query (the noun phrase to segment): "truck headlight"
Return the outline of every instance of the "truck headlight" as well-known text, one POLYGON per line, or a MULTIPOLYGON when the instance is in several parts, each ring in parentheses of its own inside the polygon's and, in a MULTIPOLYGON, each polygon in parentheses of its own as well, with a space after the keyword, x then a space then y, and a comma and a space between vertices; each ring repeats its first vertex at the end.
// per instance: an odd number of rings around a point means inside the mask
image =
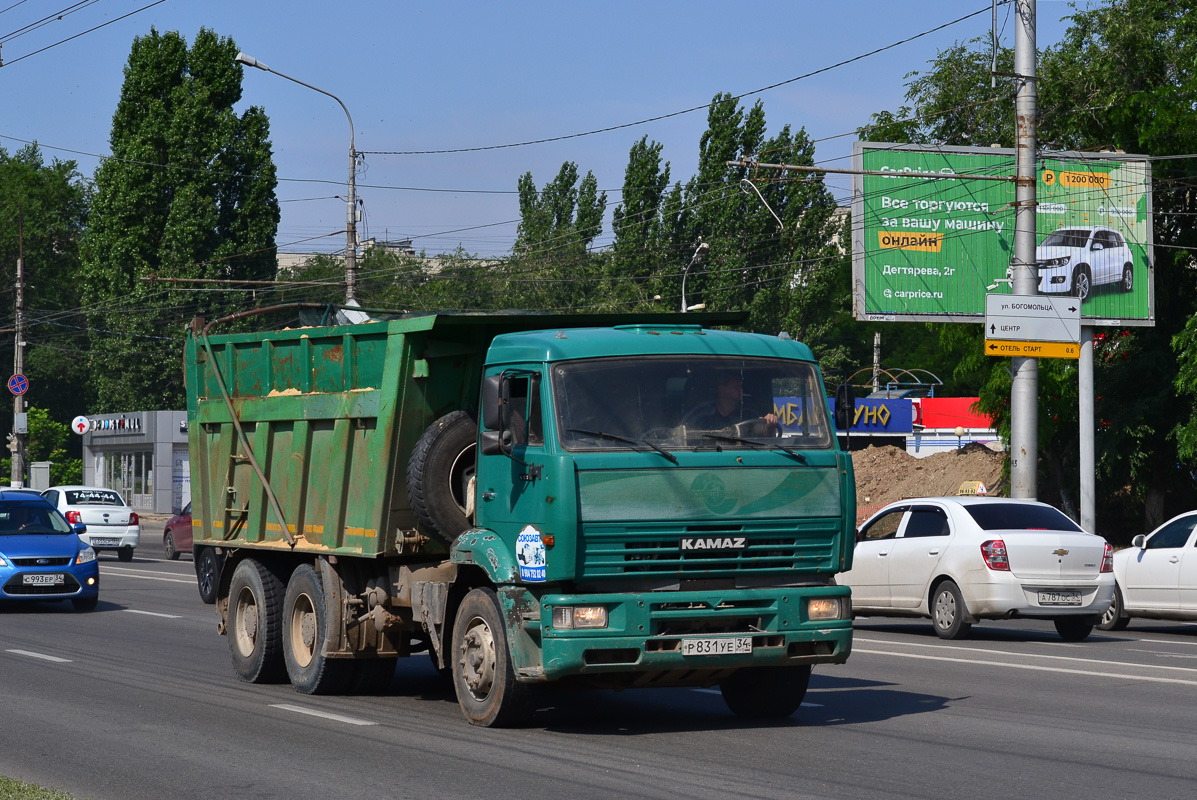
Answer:
POLYGON ((807 615, 809 620, 835 620, 841 618, 841 598, 812 598, 808 600, 807 609, 807 615))
POLYGON ((585 629, 606 628, 608 624, 608 614, 605 606, 553 606, 552 621, 554 629, 585 629))

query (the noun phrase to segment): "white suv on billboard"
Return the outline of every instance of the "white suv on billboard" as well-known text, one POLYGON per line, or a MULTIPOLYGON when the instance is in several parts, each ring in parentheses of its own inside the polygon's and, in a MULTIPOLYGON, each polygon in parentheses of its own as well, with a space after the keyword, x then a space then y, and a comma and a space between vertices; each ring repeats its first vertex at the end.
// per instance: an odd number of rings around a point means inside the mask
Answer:
POLYGON ((1124 237, 1117 231, 1107 228, 1070 227, 1058 229, 1047 236, 1036 249, 1036 259, 1039 276, 1039 294, 1068 293, 1083 301, 1096 285, 1118 283, 1122 291, 1131 291, 1133 287, 1133 257, 1124 237))

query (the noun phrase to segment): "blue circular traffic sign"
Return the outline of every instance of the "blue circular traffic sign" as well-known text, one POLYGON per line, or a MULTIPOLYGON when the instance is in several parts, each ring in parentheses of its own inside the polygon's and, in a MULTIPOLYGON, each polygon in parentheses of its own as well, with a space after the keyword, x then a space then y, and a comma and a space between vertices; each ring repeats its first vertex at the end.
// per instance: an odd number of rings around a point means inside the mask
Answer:
POLYGON ((8 380, 8 388, 11 393, 15 395, 23 395, 28 389, 28 379, 22 374, 15 374, 8 380))

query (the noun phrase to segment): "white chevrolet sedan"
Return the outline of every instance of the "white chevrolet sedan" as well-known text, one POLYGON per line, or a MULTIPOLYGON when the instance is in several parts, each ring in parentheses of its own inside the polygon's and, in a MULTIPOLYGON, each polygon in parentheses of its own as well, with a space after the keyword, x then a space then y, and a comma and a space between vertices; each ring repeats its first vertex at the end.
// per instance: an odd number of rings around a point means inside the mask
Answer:
POLYGON ((941 497, 910 499, 888 504, 865 522, 858 531, 852 569, 838 578, 851 588, 854 615, 931 617, 936 634, 949 640, 965 637, 978 620, 1022 617, 1052 619, 1059 634, 1068 642, 1085 639, 1113 601, 1114 583, 1111 546, 1100 537, 1086 532, 1058 510, 1039 502, 982 497, 941 497))
POLYGON ((71 524, 85 524, 86 532, 80 535, 80 539, 97 551, 107 550, 116 551, 119 561, 131 561, 140 539, 140 522, 138 514, 129 507, 119 493, 110 489, 99 487, 69 485, 53 487, 43 492, 42 496, 58 509, 71 524))
POLYGON ((1116 586, 1114 601, 1098 626, 1104 630, 1123 630, 1133 617, 1179 620, 1197 620, 1197 510, 1180 515, 1166 522, 1147 536, 1140 535, 1133 538, 1131 547, 1115 553, 1113 561, 1116 586))

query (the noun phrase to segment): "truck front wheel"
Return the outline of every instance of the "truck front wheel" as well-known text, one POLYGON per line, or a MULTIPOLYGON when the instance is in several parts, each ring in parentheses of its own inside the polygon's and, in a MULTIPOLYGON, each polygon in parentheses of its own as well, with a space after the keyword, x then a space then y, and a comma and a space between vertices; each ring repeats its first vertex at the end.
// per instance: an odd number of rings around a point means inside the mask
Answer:
POLYGON ((721 692, 727 706, 737 716, 756 719, 780 719, 790 716, 801 706, 806 694, 811 673, 811 665, 775 667, 752 667, 739 670, 719 683, 721 692))
POLYGON ((285 674, 282 654, 281 629, 282 598, 284 590, 282 582, 274 573, 252 557, 238 564, 230 581, 227 632, 234 669, 243 681, 251 683, 279 682, 285 674))
POLYGON ((328 617, 323 587, 319 576, 311 565, 305 564, 295 569, 287 585, 282 616, 283 620, 282 643, 287 673, 295 689, 306 694, 327 694, 344 692, 352 676, 353 660, 326 659, 324 652, 328 636, 328 617))
POLYGON ((460 605, 455 620, 450 657, 454 685, 461 708, 471 724, 486 727, 503 727, 525 721, 534 710, 532 687, 517 682, 508 647, 499 599, 491 588, 478 588, 469 592, 460 605))

